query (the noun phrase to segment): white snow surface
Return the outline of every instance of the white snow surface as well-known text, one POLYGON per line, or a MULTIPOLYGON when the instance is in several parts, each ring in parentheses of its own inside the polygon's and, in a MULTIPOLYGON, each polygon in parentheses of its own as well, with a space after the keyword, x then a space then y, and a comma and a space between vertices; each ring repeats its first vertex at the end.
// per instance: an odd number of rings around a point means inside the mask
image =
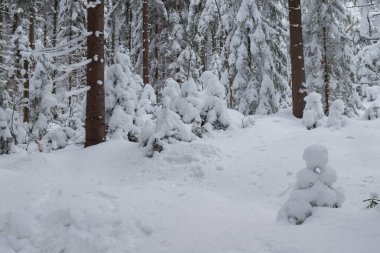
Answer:
POLYGON ((380 233, 380 212, 375 209, 366 209, 362 200, 368 198, 370 193, 380 191, 380 120, 349 119, 346 127, 338 129, 321 127, 308 132, 302 124, 302 120, 293 119, 288 111, 272 116, 256 116, 253 127, 214 132, 212 136, 189 143, 179 142, 170 145, 161 153, 150 159, 143 156, 142 148, 138 144, 120 140, 113 140, 97 146, 84 149, 74 146, 49 153, 20 153, 0 157, 0 253, 9 253, 217 253, 378 253, 380 233), (333 187, 345 193, 346 199, 341 208, 315 207, 312 215, 300 226, 285 225, 276 222, 276 214, 289 197, 299 169, 306 167, 302 157, 304 149, 313 144, 325 145, 329 152, 329 164, 339 176, 333 187))

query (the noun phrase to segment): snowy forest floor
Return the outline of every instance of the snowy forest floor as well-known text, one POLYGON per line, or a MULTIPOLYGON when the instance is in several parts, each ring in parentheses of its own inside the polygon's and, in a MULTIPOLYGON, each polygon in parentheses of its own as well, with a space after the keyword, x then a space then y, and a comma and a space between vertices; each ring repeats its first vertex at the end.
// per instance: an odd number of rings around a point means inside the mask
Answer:
POLYGON ((306 130, 300 120, 294 119, 287 111, 276 115, 257 118, 254 127, 212 134, 215 135, 192 143, 179 143, 171 145, 162 153, 151 159, 144 157, 138 144, 121 141, 112 141, 86 149, 73 147, 47 154, 38 153, 1 156, 0 162, 0 253, 6 253, 181 253, 315 253, 377 253, 380 245, 380 213, 374 209, 365 209, 363 201, 372 192, 380 192, 380 120, 369 121, 350 119, 347 126, 338 130, 323 127, 310 131, 306 130), (299 226, 283 225, 276 223, 276 213, 288 198, 298 171, 305 167, 302 157, 303 149, 312 144, 323 144, 329 149, 329 166, 336 170, 339 180, 333 185, 345 193, 346 199, 341 209, 318 208, 304 224, 299 226))

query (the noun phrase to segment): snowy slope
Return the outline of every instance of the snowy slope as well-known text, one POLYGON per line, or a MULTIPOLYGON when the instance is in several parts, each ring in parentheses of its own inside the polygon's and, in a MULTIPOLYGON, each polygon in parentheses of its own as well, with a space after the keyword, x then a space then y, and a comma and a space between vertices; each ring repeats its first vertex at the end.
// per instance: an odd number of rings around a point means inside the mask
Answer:
POLYGON ((201 253, 321 253, 377 253, 380 245, 380 212, 373 209, 365 210, 362 201, 372 192, 380 192, 380 121, 349 120, 347 126, 338 130, 322 127, 308 132, 301 123, 284 112, 277 115, 259 118, 251 128, 215 133, 213 137, 190 143, 180 143, 171 145, 161 154, 151 159, 143 157, 141 149, 137 144, 120 141, 113 141, 86 149, 72 148, 46 154, 37 153, 1 156, 0 163, 0 253, 45 253, 201 253), (277 212, 288 198, 298 171, 305 167, 302 157, 303 150, 311 144, 322 144, 329 149, 329 166, 335 169, 339 179, 334 186, 345 193, 346 199, 341 209, 318 208, 302 226, 281 225, 276 223, 277 212))

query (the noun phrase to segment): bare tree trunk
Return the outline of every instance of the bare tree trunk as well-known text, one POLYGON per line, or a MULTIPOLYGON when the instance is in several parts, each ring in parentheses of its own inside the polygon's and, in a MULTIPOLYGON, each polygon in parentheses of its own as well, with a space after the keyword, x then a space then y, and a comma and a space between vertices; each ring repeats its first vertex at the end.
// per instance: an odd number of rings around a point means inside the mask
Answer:
MULTIPOLYGON (((0 7, 0 43, 3 39, 4 27, 4 14, 5 10, 3 10, 3 6, 1 4, 0 7)), ((3 58, 2 55, 3 45, 0 44, 0 66, 3 62, 3 58)), ((1 68, 0 70, 1 72, 1 68)))
POLYGON ((304 53, 303 36, 302 31, 302 18, 301 5, 300 0, 289 0, 289 12, 290 34, 290 49, 291 63, 292 73, 291 71, 292 79, 292 86, 293 108, 293 115, 298 118, 302 118, 305 105, 304 99, 306 95, 305 85, 305 80, 304 53))
MULTIPOLYGON (((116 62, 114 61, 116 50, 116 11, 114 10, 113 9, 111 21, 112 22, 111 27, 111 61, 110 59, 111 64, 114 64, 116 62)), ((112 2, 112 8, 115 8, 116 1, 114 0, 112 2)))
MULTIPOLYGON (((24 107, 23 108, 23 122, 29 122, 29 98, 30 78, 29 73, 30 63, 30 59, 28 59, 24 61, 24 67, 25 73, 24 78, 25 78, 23 94, 24 107)), ((30 7, 29 20, 30 24, 29 25, 29 41, 30 47, 33 51, 35 47, 35 9, 34 2, 32 2, 30 7)))
MULTIPOLYGON (((53 35, 52 46, 55 47, 57 46, 57 33, 58 19, 59 5, 59 0, 54 0, 54 4, 53 23, 53 35)), ((53 82, 53 88, 52 93, 55 94, 56 92, 56 82, 53 82)), ((57 71, 55 69, 53 72, 53 81, 57 75, 57 71)), ((53 59, 54 63, 55 61, 55 56, 53 59)))
POLYGON ((143 79, 144 85, 149 83, 149 33, 148 28, 149 30, 148 21, 148 0, 143 0, 143 79))
POLYGON ((329 80, 328 65, 327 46, 327 36, 326 27, 323 27, 323 51, 324 49, 323 56, 323 74, 324 86, 323 90, 324 94, 324 111, 325 115, 328 115, 329 113, 329 80))
POLYGON ((93 33, 87 38, 87 53, 88 59, 93 60, 87 66, 87 85, 91 88, 87 93, 86 120, 85 124, 86 132, 86 138, 85 147, 87 147, 98 144, 105 141, 106 134, 105 129, 105 106, 104 83, 104 0, 99 1, 97 0, 89 0, 89 4, 96 6, 88 8, 88 20, 87 24, 89 32, 93 33))
POLYGON ((125 8, 126 8, 125 12, 126 14, 126 44, 129 51, 130 53, 132 49, 132 16, 131 5, 129 1, 130 0, 127 0, 126 3, 125 8))

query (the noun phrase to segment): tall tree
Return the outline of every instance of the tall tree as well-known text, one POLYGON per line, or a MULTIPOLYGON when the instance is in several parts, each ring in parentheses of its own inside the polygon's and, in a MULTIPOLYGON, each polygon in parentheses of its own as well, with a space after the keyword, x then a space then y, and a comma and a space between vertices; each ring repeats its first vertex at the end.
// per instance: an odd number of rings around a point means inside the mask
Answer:
POLYGON ((293 109, 293 115, 298 118, 302 118, 305 105, 304 99, 306 95, 306 90, 304 86, 306 80, 305 75, 304 52, 303 36, 302 27, 302 11, 301 4, 300 0, 288 0, 289 7, 290 39, 291 70, 293 109))
POLYGON ((85 147, 87 147, 98 144, 105 141, 106 134, 105 129, 105 106, 104 83, 104 0, 89 0, 88 5, 88 21, 87 19, 88 31, 92 34, 87 38, 88 52, 87 51, 88 59, 92 60, 87 66, 87 84, 90 88, 87 94, 86 121, 85 123, 86 129, 86 138, 85 147))
POLYGON ((354 65, 353 43, 346 30, 351 24, 351 19, 350 14, 344 1, 322 0, 309 0, 308 6, 308 10, 305 17, 305 46, 307 81, 308 91, 316 91, 322 95, 324 111, 328 116, 330 105, 337 99, 342 99, 346 106, 346 114, 357 114, 357 106, 354 102, 354 96, 353 83, 356 79, 354 65))
POLYGON ((148 25, 149 15, 148 13, 149 9, 148 0, 143 0, 143 49, 143 80, 145 85, 150 83, 149 82, 149 33, 149 23, 148 25))

